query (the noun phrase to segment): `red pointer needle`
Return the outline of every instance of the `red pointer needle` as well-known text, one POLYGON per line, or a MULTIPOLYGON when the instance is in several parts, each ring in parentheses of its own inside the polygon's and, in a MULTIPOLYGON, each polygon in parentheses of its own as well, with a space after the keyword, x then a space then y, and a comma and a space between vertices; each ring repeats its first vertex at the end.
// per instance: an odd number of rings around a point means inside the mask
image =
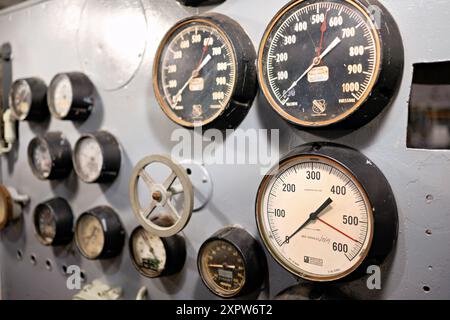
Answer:
POLYGON ((327 18, 328 10, 325 15, 325 17, 320 29, 321 31, 321 37, 319 47, 317 51, 317 57, 320 57, 323 46, 324 35, 327 30, 327 18))
POLYGON ((317 217, 317 221, 318 220, 331 228, 340 233, 346 237, 350 239, 355 242, 360 243, 358 240, 356 240, 348 235, 342 231, 338 229, 321 219, 322 218, 317 217))

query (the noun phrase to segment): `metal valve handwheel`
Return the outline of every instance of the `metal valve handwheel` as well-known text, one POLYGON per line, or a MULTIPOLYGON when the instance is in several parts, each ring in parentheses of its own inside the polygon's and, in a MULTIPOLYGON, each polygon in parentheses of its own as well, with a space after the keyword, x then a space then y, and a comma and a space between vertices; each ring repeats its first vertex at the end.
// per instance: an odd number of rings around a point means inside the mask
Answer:
POLYGON ((129 190, 131 204, 135 215, 142 226, 150 232, 160 237, 169 237, 183 230, 189 221, 192 214, 194 201, 193 190, 192 184, 184 168, 172 160, 168 157, 160 155, 152 155, 141 160, 135 167, 130 181, 129 190), (162 164, 172 171, 163 182, 157 182, 147 170, 145 169, 153 164, 162 164), (150 203, 144 208, 139 200, 138 182, 142 179, 150 194, 150 203), (155 223, 154 214, 157 209, 162 210, 170 217, 172 224, 168 225, 162 225, 155 223), (182 209, 178 210, 172 201, 173 196, 183 194, 182 209), (179 184, 174 183, 178 180, 179 184))

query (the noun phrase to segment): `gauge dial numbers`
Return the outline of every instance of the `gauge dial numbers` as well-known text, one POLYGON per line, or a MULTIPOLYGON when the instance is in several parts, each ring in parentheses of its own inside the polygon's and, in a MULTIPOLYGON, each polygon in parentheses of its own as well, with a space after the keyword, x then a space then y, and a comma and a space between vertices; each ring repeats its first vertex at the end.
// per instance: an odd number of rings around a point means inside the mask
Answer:
POLYGON ((56 118, 62 120, 83 121, 87 119, 91 113, 94 105, 94 86, 88 77, 82 73, 76 72, 70 73, 62 73, 55 76, 52 80, 49 86, 47 95, 48 105, 51 114, 56 118))
POLYGON ((266 269, 266 263, 261 249, 255 239, 244 230, 236 227, 227 227, 219 231, 205 242, 200 248, 198 256, 198 268, 202 279, 206 286, 215 294, 223 298, 230 298, 240 296, 255 291, 261 286, 266 269))
POLYGON ((150 233, 141 227, 137 227, 130 237, 130 252, 132 259, 134 265, 139 272, 146 277, 153 278, 172 275, 179 272, 183 268, 186 258, 186 247, 184 238, 178 235, 166 238, 161 238, 150 233))
POLYGON ((302 127, 317 128, 344 123, 351 126, 360 126, 374 117, 386 106, 397 87, 403 66, 403 49, 400 36, 394 21, 386 11, 386 19, 380 29, 372 21, 369 10, 356 1, 350 0, 343 1, 327 0, 320 1, 298 0, 289 4, 278 13, 267 29, 260 48, 258 66, 261 86, 264 94, 275 111, 288 121, 302 127), (387 65, 394 69, 386 70, 387 65), (388 35, 388 24, 391 31, 388 35), (385 88, 389 88, 386 96, 385 88), (374 107, 375 99, 378 103, 374 107))
POLYGON ((9 105, 16 119, 23 121, 43 121, 49 114, 46 102, 47 85, 40 79, 36 78, 29 78, 27 79, 21 79, 16 81, 12 84, 9 96, 9 105))
POLYGON ((247 112, 256 93, 256 69, 250 65, 251 58, 255 59, 256 54, 247 35, 236 22, 222 15, 213 14, 209 16, 193 17, 182 21, 173 27, 165 36, 158 50, 154 66, 154 87, 158 101, 166 115, 177 124, 190 128, 197 127, 206 127, 225 128, 234 126, 241 122, 247 112))
POLYGON ((43 136, 32 139, 28 146, 28 161, 34 175, 41 180, 58 180, 66 178, 72 170, 72 153, 70 144, 64 136, 59 132, 49 132, 43 136))
POLYGON ((118 175, 121 163, 121 154, 119 144, 113 135, 105 131, 100 131, 95 133, 83 135, 77 142, 74 149, 73 158, 73 163, 75 171, 80 178, 82 180, 87 183, 95 183, 112 182, 118 175))
MULTIPOLYGON (((397 224, 396 208, 391 191, 384 178, 377 169, 367 169, 366 175, 372 174, 372 180, 376 179, 383 183, 379 185, 391 201, 385 214, 389 217, 381 223, 382 217, 374 215, 374 205, 382 204, 384 199, 377 196, 380 192, 373 192, 373 187, 366 188, 367 184, 362 184, 359 172, 358 177, 340 161, 325 154, 292 154, 280 162, 279 168, 275 168, 263 179, 258 194, 256 208, 257 224, 266 247, 275 259, 290 272, 305 279, 316 281, 332 281, 344 278, 356 270, 367 259, 375 238, 377 248, 381 240, 387 248, 391 248, 396 236, 394 230, 397 224), (380 232, 386 231, 385 240, 380 239, 380 232), (375 237, 375 225, 379 228, 375 237)), ((346 149, 342 152, 338 147, 329 147, 339 153, 346 154, 338 159, 352 159, 350 154, 355 153, 354 158, 364 159, 352 149, 346 149)), ((364 162, 361 162, 360 170, 364 170, 364 162)))
POLYGON ((117 215, 111 207, 101 206, 90 210, 84 213, 78 218, 75 229, 75 238, 78 249, 85 258, 92 260, 113 258, 121 252, 124 242, 125 232, 117 215))
POLYGON ((74 217, 70 206, 66 200, 62 198, 55 198, 39 204, 35 209, 33 217, 35 230, 35 234, 39 242, 46 246, 54 246, 65 245, 71 242, 73 238, 73 223, 74 217))

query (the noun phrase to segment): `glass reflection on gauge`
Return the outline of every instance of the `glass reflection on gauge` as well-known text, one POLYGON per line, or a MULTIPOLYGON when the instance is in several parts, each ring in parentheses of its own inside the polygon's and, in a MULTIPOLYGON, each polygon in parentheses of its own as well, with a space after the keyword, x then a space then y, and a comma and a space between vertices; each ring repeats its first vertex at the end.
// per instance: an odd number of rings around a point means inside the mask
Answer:
POLYGON ((60 117, 65 117, 69 112, 72 104, 73 98, 73 93, 72 86, 71 82, 69 78, 66 74, 60 74, 54 81, 54 88, 53 93, 50 97, 50 105, 54 112, 60 117))
POLYGON ((49 176, 51 172, 52 164, 52 159, 50 151, 48 145, 44 141, 40 140, 32 152, 32 161, 34 168, 38 171, 40 176, 44 177, 44 178, 49 176))
POLYGON ((77 174, 79 174, 84 181, 95 181, 100 175, 102 170, 103 164, 103 157, 102 150, 97 140, 91 137, 87 136, 77 143, 75 151, 75 166, 77 170, 77 174))
POLYGON ((19 118, 26 116, 29 112, 31 107, 32 101, 32 94, 31 89, 28 83, 24 80, 21 80, 14 83, 12 88, 11 101, 11 106, 14 111, 19 118))
POLYGON ((47 243, 51 243, 56 235, 56 223, 55 218, 53 214, 48 207, 43 206, 37 214, 37 231, 40 237, 47 243))
POLYGON ((99 219, 92 215, 88 214, 82 216, 77 225, 76 232, 76 237, 78 245, 83 254, 87 257, 92 259, 97 257, 101 254, 105 244, 105 238, 103 228, 99 219))

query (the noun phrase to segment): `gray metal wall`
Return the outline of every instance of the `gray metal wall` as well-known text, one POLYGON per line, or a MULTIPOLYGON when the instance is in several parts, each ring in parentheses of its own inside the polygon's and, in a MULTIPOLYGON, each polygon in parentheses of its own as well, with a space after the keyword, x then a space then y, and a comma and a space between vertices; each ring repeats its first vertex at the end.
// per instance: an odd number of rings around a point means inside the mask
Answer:
MULTIPOLYGON (((194 14, 196 10, 183 8, 174 0, 107 0, 109 10, 95 10, 102 0, 54 0, 50 1, 34 1, 0 12, 0 43, 11 42, 14 54, 13 66, 14 78, 37 76, 49 82, 57 72, 83 70, 91 74, 99 92, 102 102, 87 122, 79 126, 66 122, 53 120, 45 126, 20 123, 20 143, 14 155, 1 160, 2 181, 31 196, 31 203, 25 211, 23 222, 8 229, 1 234, 0 253, 3 298, 12 299, 70 298, 75 292, 66 289, 66 278, 61 271, 62 265, 79 264, 85 272, 88 281, 100 278, 113 285, 123 286, 126 298, 133 298, 140 286, 145 285, 153 299, 211 299, 215 297, 202 285, 197 273, 196 258, 198 248, 207 237, 223 226, 238 223, 255 235, 257 231, 254 216, 254 200, 261 177, 258 166, 207 166, 214 184, 213 198, 207 207, 194 215, 185 232, 188 249, 187 263, 182 273, 169 278, 152 280, 141 277, 131 264, 127 247, 120 258, 106 262, 92 262, 81 258, 75 248, 55 249, 40 246, 33 234, 31 214, 36 204, 57 195, 68 199, 77 215, 89 208, 102 204, 109 204, 119 212, 129 234, 137 224, 130 207, 128 196, 128 180, 133 166, 144 156, 157 153, 169 154, 174 143, 170 141, 171 132, 177 127, 168 120, 158 106, 151 85, 152 64, 156 48, 165 31, 180 18, 194 14), (110 131, 117 136, 123 147, 123 162, 119 179, 110 186, 85 185, 73 176, 62 182, 39 182, 32 174, 27 164, 26 149, 29 142, 35 135, 50 130, 63 130, 73 145, 81 133, 96 130, 100 128, 110 131), (115 20, 113 37, 101 26, 115 20), (49 272, 44 265, 47 258, 53 262, 53 269, 49 272), (31 254, 36 254, 37 263, 34 267, 29 260, 31 254), (22 262, 15 258, 19 249, 23 254, 22 262)), ((374 121, 360 130, 337 137, 331 133, 329 139, 359 149, 377 164, 391 183, 399 207, 400 229, 397 247, 383 270, 383 291, 368 291, 362 280, 341 286, 357 298, 410 299, 450 298, 450 204, 449 189, 450 155, 448 151, 407 150, 406 145, 408 101, 414 63, 450 59, 450 25, 448 21, 450 2, 445 0, 383 0, 397 22, 404 40, 406 65, 400 90, 392 106, 374 121), (432 195, 434 200, 426 202, 426 195, 432 195), (423 290, 424 285, 432 288, 428 293, 423 290)), ((226 14, 240 22, 257 47, 268 22, 286 1, 228 0, 224 4, 208 9, 226 14)), ((281 147, 284 152, 301 143, 325 139, 291 128, 273 113, 260 96, 240 128, 279 128, 281 132, 281 147)), ((268 257, 270 267, 269 282, 261 297, 272 296, 298 280, 279 267, 268 257)))

